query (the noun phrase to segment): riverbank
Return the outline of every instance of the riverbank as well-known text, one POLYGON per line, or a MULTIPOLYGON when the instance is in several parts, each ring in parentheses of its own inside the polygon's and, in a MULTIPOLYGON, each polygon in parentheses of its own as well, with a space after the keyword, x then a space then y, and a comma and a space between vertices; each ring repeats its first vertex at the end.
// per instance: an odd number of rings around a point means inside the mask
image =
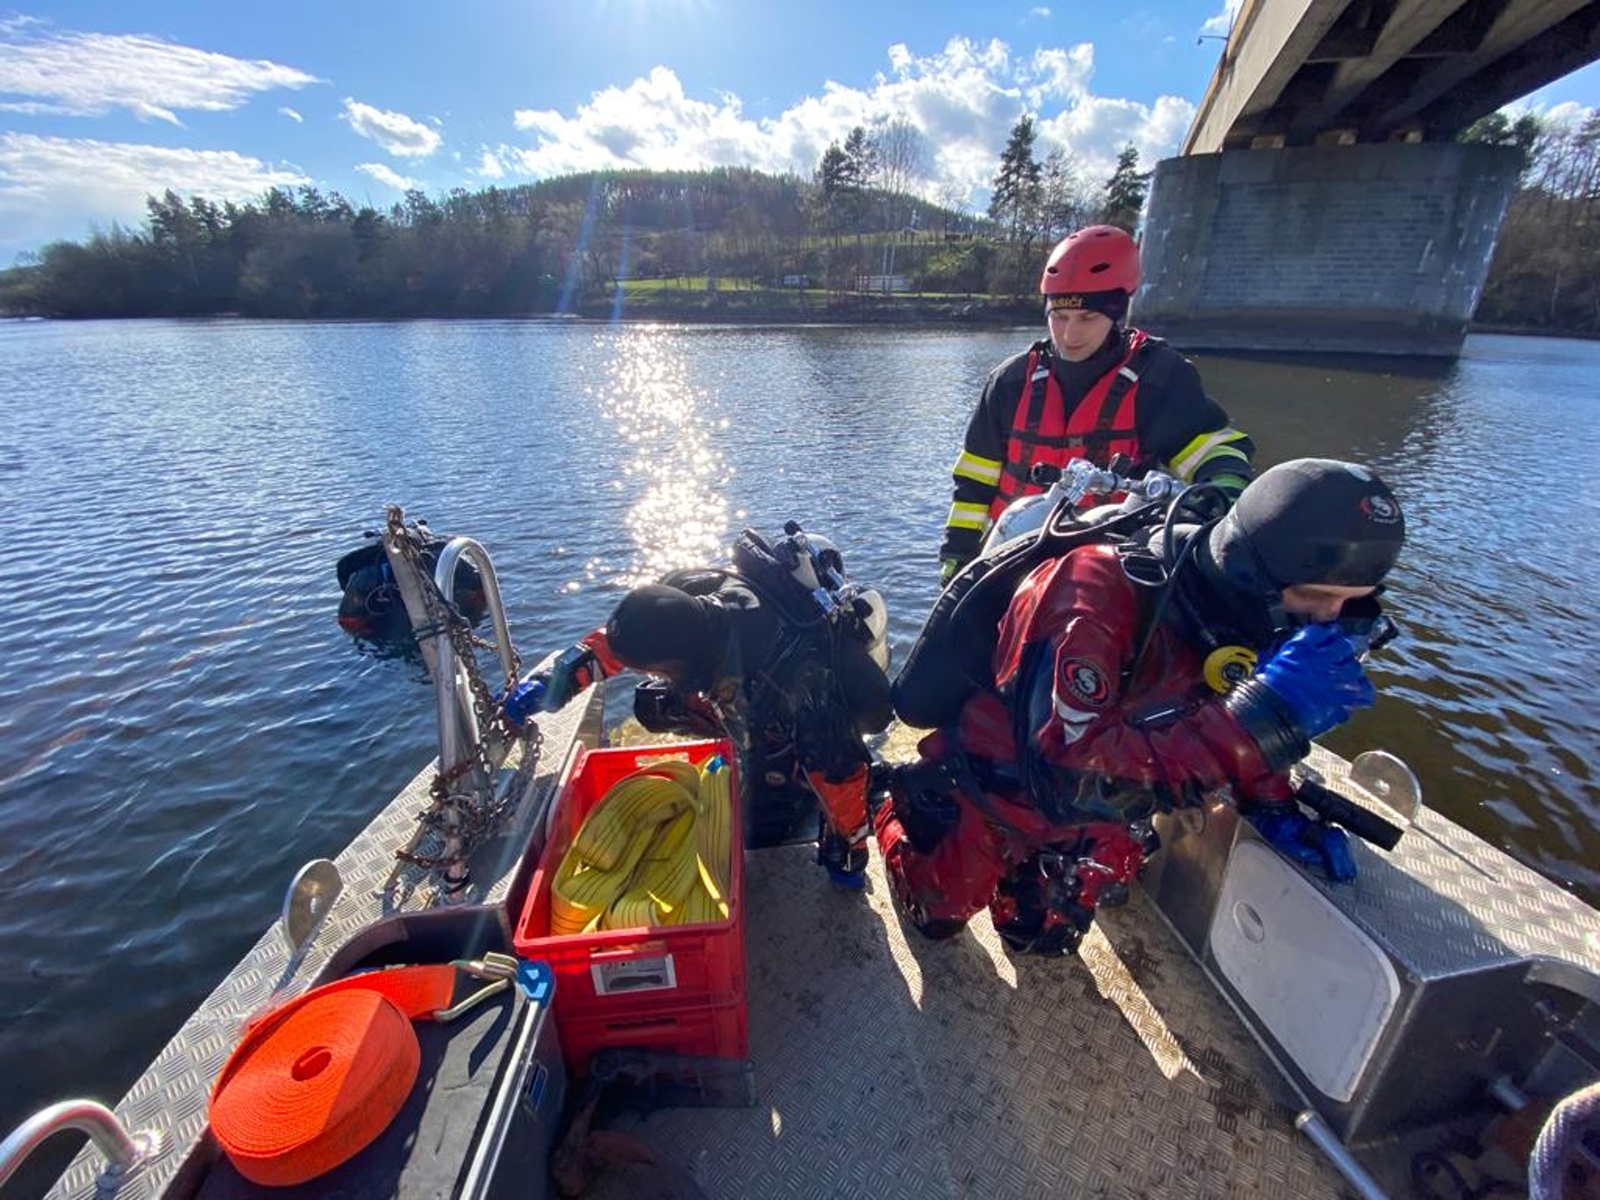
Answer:
POLYGON ((998 299, 989 297, 890 295, 733 289, 716 291, 625 291, 618 297, 581 302, 574 307, 577 315, 590 319, 651 320, 675 323, 753 323, 894 325, 957 324, 974 327, 1008 327, 1039 322, 1040 306, 1036 299, 998 299))

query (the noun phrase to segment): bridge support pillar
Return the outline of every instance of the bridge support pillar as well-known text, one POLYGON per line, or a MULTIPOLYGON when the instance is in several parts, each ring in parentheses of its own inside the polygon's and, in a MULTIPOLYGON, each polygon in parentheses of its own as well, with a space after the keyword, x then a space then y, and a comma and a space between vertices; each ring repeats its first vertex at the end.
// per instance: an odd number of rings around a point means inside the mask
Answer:
POLYGON ((1143 237, 1143 284, 1134 304, 1133 321, 1187 349, 1457 355, 1483 286, 1505 209, 1516 185, 1519 159, 1510 148, 1448 143, 1384 144, 1231 151, 1162 160, 1154 171, 1143 237))

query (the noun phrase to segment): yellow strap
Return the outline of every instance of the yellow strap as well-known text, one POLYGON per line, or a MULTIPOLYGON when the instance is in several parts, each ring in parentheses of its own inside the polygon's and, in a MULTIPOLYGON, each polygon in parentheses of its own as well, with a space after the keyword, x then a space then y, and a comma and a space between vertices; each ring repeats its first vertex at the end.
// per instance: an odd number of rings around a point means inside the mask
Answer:
POLYGON ((588 815, 556 872, 551 894, 551 934, 561 934, 725 919, 729 916, 728 881, 731 865, 731 815, 730 770, 715 756, 700 769, 680 760, 661 760, 616 782, 588 815))

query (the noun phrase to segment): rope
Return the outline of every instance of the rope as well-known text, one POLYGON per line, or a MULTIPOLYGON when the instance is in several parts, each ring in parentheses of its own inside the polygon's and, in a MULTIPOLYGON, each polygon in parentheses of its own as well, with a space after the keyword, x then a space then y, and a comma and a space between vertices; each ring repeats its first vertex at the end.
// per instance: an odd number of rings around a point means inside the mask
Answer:
POLYGON ((614 784, 587 816, 561 862, 552 883, 550 927, 551 935, 575 935, 594 931, 684 924, 727 919, 731 842, 731 799, 728 767, 718 755, 699 768, 682 761, 664 761, 644 767, 614 784))
POLYGON ((402 1107, 420 1069, 420 1047, 410 1019, 448 1010, 456 982, 455 966, 400 967, 351 977, 317 988, 266 1014, 251 1025, 221 1071, 210 1095, 208 1117, 214 1136, 235 1167, 246 1180, 265 1186, 289 1186, 306 1182, 347 1161, 379 1136, 402 1107))
POLYGON ((1563 1167, 1585 1133, 1600 1122, 1600 1083, 1593 1083, 1566 1097, 1555 1106, 1541 1128, 1530 1155, 1529 1172, 1529 1200, 1560 1200, 1564 1193, 1563 1167))

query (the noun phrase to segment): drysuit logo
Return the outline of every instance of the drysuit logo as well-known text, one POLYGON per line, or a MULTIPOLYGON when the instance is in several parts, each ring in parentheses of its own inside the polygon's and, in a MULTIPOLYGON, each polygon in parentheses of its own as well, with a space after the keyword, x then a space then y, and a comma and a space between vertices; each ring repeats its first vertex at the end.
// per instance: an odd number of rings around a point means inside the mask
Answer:
POLYGON ((1059 677, 1062 699, 1080 702, 1090 707, 1099 708, 1105 705, 1110 695, 1109 685, 1104 675, 1095 664, 1080 659, 1070 659, 1061 664, 1059 677))
POLYGON ((1379 494, 1365 496, 1360 503, 1360 509, 1364 516, 1376 524, 1387 525, 1395 523, 1399 518, 1399 507, 1390 497, 1379 494))

